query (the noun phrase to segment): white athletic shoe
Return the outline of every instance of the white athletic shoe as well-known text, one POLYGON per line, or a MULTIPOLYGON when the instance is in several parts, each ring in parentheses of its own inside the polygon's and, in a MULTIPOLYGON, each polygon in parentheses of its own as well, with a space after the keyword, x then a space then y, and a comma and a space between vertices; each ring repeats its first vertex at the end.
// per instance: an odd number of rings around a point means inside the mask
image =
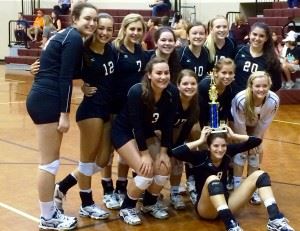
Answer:
POLYGON ((102 209, 95 204, 89 206, 83 207, 81 205, 79 215, 83 217, 89 217, 93 219, 107 219, 109 217, 110 213, 102 209))
POLYGON ((260 197, 257 191, 255 191, 252 196, 250 200, 250 203, 254 205, 260 205, 262 202, 260 197))
POLYGON ((142 221, 138 215, 136 208, 130 208, 132 209, 126 208, 120 210, 119 215, 123 220, 126 223, 132 225, 138 225, 142 223, 142 221))
POLYGON ((173 206, 176 210, 182 210, 186 208, 186 206, 183 200, 183 197, 178 193, 171 193, 170 196, 170 201, 173 206))
POLYGON ((268 221, 267 228, 268 231, 296 231, 288 224, 288 220, 284 217, 282 218, 271 220, 268 221))
POLYGON ((158 219, 165 219, 169 217, 169 215, 166 209, 161 207, 159 203, 155 203, 157 204, 147 206, 143 206, 141 207, 141 211, 144 213, 149 213, 154 217, 158 219))
POLYGON ((189 192, 190 199, 193 205, 195 205, 197 202, 197 194, 195 185, 195 181, 187 181, 186 184, 187 191, 189 192))
POLYGON ((103 201, 105 205, 108 209, 119 209, 121 206, 120 201, 118 199, 116 194, 115 193, 112 193, 108 194, 104 194, 103 199, 103 201))
POLYGON ((71 230, 77 227, 77 218, 73 217, 67 216, 63 214, 57 209, 53 215, 53 216, 51 219, 47 220, 45 218, 41 217, 40 219, 39 228, 45 230, 71 230))
POLYGON ((232 228, 231 226, 228 230, 227 228, 227 231, 242 231, 244 230, 240 227, 238 223, 232 220, 231 219, 232 228))

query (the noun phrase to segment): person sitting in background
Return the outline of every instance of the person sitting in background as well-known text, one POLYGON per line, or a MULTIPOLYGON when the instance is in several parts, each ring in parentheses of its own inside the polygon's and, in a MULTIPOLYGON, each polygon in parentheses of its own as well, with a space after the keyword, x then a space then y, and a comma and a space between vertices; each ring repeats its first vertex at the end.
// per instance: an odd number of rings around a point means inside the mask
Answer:
POLYGON ((160 22, 161 20, 160 25, 161 26, 170 26, 169 23, 170 17, 168 16, 162 16, 160 22))
POLYGON ((300 58, 300 49, 297 45, 296 38, 296 34, 295 32, 293 33, 289 33, 287 37, 283 40, 281 41, 285 42, 285 44, 287 48, 286 53, 283 59, 282 60, 282 71, 283 69, 285 79, 282 81, 282 85, 285 89, 289 89, 293 88, 295 84, 293 80, 291 78, 291 73, 295 73, 295 72, 300 70, 299 62, 300 58))
POLYGON ((37 15, 32 26, 27 30, 27 34, 31 41, 32 39, 33 43, 35 41, 37 41, 38 35, 40 33, 42 33, 44 25, 44 17, 43 19, 44 14, 42 10, 37 10, 37 15), (34 39, 32 35, 32 34, 34 34, 34 39))
POLYGON ((238 14, 235 19, 235 23, 233 23, 230 30, 230 34, 231 36, 235 41, 237 45, 242 44, 247 44, 249 41, 250 26, 246 21, 246 19, 244 15, 238 14))
POLYGON ((20 12, 18 14, 18 19, 16 23, 16 28, 14 32, 16 40, 16 43, 17 45, 23 43, 21 42, 25 42, 27 39, 26 31, 29 26, 28 20, 24 19, 23 14, 24 13, 20 12))
POLYGON ((288 8, 298 8, 298 0, 289 0, 287 1, 288 5, 288 8))
POLYGON ((71 0, 58 0, 58 4, 60 8, 60 14, 68 14, 69 12, 69 10, 71 6, 71 0))
POLYGON ((52 18, 48 15, 45 15, 44 18, 44 24, 42 38, 42 45, 39 47, 43 48, 50 37, 54 35, 57 31, 56 32, 56 27, 54 26, 52 22, 52 18))
POLYGON ((186 46, 190 43, 188 43, 187 35, 188 21, 185 21, 187 20, 181 18, 175 26, 175 28, 173 30, 177 38, 176 45, 176 47, 186 46))
POLYGON ((281 59, 281 55, 283 47, 282 47, 281 43, 278 39, 278 36, 276 32, 272 32, 272 38, 274 46, 274 50, 279 59, 281 59))
POLYGON ((62 29, 62 25, 61 20, 59 17, 59 12, 54 10, 51 12, 52 24, 55 26, 56 30, 56 31, 60 31, 62 29))
POLYGON ((151 4, 148 6, 152 7, 152 16, 159 16, 159 14, 164 12, 172 10, 171 9, 171 4, 170 0, 155 0, 154 4, 151 4))
POLYGON ((155 44, 153 36, 158 27, 160 21, 159 18, 155 17, 150 17, 147 23, 148 30, 145 34, 143 40, 142 45, 145 50, 153 50, 155 48, 155 44))

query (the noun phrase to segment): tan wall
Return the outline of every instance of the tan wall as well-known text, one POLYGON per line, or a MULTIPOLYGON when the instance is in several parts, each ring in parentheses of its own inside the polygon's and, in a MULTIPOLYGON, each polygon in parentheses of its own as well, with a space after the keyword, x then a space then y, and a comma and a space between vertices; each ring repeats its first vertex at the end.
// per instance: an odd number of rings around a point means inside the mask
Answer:
MULTIPOLYGON (((211 0, 181 0, 182 4, 189 5, 189 6, 194 5, 196 6, 196 11, 197 19, 205 23, 211 18, 217 14, 221 14, 225 15, 229 11, 239 11, 239 2, 244 2, 246 1, 228 0, 223 0, 219 1, 211 0)), ((5 56, 9 55, 8 40, 8 24, 9 20, 13 20, 17 18, 17 12, 21 11, 21 0, 0 0, 0 26, 1 30, 0 43, 0 59, 4 59, 5 56)), ((103 9, 112 8, 119 9, 117 8, 126 9, 149 9, 148 5, 153 1, 150 0, 89 0, 89 2, 94 4, 98 7, 103 9)), ((58 1, 54 0, 41 0, 41 7, 46 8, 51 8, 58 1)))

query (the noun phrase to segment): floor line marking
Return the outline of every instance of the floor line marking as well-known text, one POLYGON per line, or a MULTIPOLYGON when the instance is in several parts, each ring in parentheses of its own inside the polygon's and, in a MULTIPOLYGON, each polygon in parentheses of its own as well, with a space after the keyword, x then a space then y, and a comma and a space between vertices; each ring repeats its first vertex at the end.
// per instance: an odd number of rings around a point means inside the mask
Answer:
POLYGON ((37 223, 39 223, 40 220, 37 218, 33 216, 22 211, 8 205, 1 202, 0 203, 0 207, 4 208, 12 212, 24 217, 37 223))
POLYGON ((300 125, 300 123, 294 122, 285 121, 281 120, 273 120, 274 122, 285 123, 295 125, 300 125))

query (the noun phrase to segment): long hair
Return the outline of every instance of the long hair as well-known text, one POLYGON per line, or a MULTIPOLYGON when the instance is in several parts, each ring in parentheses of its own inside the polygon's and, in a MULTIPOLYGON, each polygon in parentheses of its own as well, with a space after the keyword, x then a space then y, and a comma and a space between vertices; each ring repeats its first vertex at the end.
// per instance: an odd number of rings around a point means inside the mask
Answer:
MULTIPOLYGON (((171 82, 175 84, 176 82, 177 75, 180 70, 181 69, 179 64, 180 62, 176 51, 174 47, 174 49, 173 51, 170 55, 168 61, 167 61, 169 65, 171 78, 171 82)), ((169 32, 173 35, 174 41, 175 43, 176 41, 176 36, 174 32, 170 27, 164 26, 165 27, 160 27, 154 34, 154 40, 156 44, 160 38, 161 34, 164 32, 169 32)))
POLYGON ((264 30, 265 34, 267 39, 263 46, 263 55, 265 56, 266 62, 267 65, 266 70, 272 76, 273 74, 271 73, 277 73, 281 71, 280 63, 278 58, 275 52, 274 48, 274 44, 272 38, 272 34, 270 29, 268 25, 264 23, 260 22, 256 22, 256 23, 252 25, 250 34, 255 28, 259 28, 263 30, 264 30))
POLYGON ((126 15, 122 21, 121 26, 121 27, 116 38, 113 42, 115 47, 118 51, 122 51, 121 50, 120 46, 124 44, 125 34, 127 28, 131 23, 138 22, 142 22, 143 32, 144 34, 146 30, 146 24, 143 18, 140 14, 131 13, 131 14, 126 15))
POLYGON ((244 104, 245 112, 245 116, 247 121, 251 121, 255 119, 256 115, 255 113, 255 109, 253 93, 252 89, 253 85, 253 81, 258 78, 266 78, 268 81, 269 90, 272 84, 272 81, 270 76, 267 72, 263 71, 255 71, 257 72, 253 72, 248 79, 247 83, 247 87, 245 91, 245 106, 244 104))
MULTIPOLYGON (((198 96, 198 89, 197 87, 196 93, 192 98, 188 107, 189 115, 188 121, 195 123, 197 122, 199 118, 199 114, 200 110, 199 111, 198 96)), ((190 76, 194 78, 196 81, 197 84, 198 82, 198 78, 195 72, 189 69, 184 69, 180 71, 177 78, 177 85, 179 85, 184 77, 186 76, 190 76)))
POLYGON ((204 46, 206 46, 209 51, 209 54, 210 62, 213 62, 215 58, 216 54, 215 42, 215 38, 211 31, 214 26, 214 24, 215 20, 219 19, 223 19, 226 20, 228 27, 228 22, 225 16, 221 15, 218 15, 209 21, 209 27, 208 25, 209 31, 210 31, 205 43, 204 46))
POLYGON ((152 115, 154 111, 155 101, 153 91, 151 85, 151 81, 148 77, 148 75, 152 73, 154 65, 160 63, 167 63, 167 61, 166 60, 159 57, 154 57, 148 62, 145 68, 145 74, 141 82, 142 86, 142 101, 146 106, 149 112, 150 113, 146 113, 152 118, 152 115))

